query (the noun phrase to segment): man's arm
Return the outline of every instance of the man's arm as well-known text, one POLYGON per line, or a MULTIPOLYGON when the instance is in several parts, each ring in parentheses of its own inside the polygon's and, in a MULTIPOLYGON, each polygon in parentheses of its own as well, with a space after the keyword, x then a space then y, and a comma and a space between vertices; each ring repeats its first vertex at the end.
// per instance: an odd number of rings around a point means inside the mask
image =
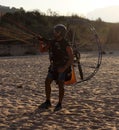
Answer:
POLYGON ((70 66, 72 65, 74 56, 73 55, 73 51, 71 47, 69 45, 66 49, 67 53, 68 53, 69 59, 64 67, 65 69, 65 70, 70 66))
POLYGON ((40 47, 40 52, 47 52, 49 48, 51 40, 44 38, 40 36, 38 36, 40 47))

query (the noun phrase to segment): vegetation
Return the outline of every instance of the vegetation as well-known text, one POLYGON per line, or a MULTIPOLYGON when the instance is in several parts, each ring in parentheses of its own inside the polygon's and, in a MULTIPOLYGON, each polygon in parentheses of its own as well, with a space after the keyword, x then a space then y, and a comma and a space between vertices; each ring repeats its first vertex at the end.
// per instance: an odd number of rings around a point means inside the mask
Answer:
MULTIPOLYGON (((9 29, 9 35, 7 35, 8 37, 13 38, 18 38, 15 40, 20 40, 20 39, 24 40, 21 42, 28 40, 26 41, 33 39, 33 33, 38 34, 39 34, 48 38, 52 36, 52 28, 55 24, 60 23, 62 23, 66 25, 68 20, 71 19, 77 18, 78 19, 85 19, 76 15, 68 16, 60 16, 55 12, 50 11, 52 10, 48 10, 47 14, 37 11, 39 10, 30 11, 32 12, 27 12, 22 8, 18 9, 14 8, 13 7, 11 12, 10 10, 9 13, 4 14, 1 18, 0 25, 0 29, 3 29, 3 27, 9 29), (18 25, 22 27, 18 29, 18 25), (16 33, 16 34, 14 37, 13 34, 16 33), (24 29, 22 28, 25 27, 24 29), (14 10, 16 11, 13 11, 14 10), (25 30, 26 29, 28 30, 25 30)), ((118 38, 119 32, 119 24, 117 23, 107 23, 101 20, 101 18, 100 18, 95 21, 90 21, 93 26, 95 27, 97 32, 98 32, 101 42, 103 46, 103 49, 107 49, 110 43, 111 44, 116 44, 118 47, 119 49, 118 41, 119 43, 119 36, 118 38)), ((4 34, 3 32, 3 35, 5 35, 6 31, 6 29, 4 34)), ((84 34, 84 35, 88 35, 89 34, 84 34)), ((79 27, 82 28, 83 30, 83 27, 79 27)), ((1 31, 4 32, 4 30, 1 31)), ((83 32, 85 33, 85 31, 83 32)))

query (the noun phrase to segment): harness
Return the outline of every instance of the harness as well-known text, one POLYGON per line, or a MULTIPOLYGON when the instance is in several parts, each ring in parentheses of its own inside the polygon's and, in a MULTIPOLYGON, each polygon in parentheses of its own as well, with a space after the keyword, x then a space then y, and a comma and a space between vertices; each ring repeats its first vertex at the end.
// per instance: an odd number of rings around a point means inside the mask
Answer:
POLYGON ((54 66, 59 67, 65 65, 68 60, 69 56, 68 58, 68 55, 66 51, 66 47, 69 46, 70 46, 68 42, 64 39, 63 39, 60 41, 53 40, 51 43, 49 50, 49 57, 51 62, 54 66))
MULTIPOLYGON (((69 46, 70 46, 68 42, 64 39, 63 39, 60 41, 53 40, 50 45, 49 52, 49 56, 51 64, 49 68, 49 73, 50 71, 53 75, 55 81, 56 80, 57 82, 58 75, 57 68, 60 67, 64 66, 67 62, 69 58, 68 53, 67 55, 66 47, 69 46)), ((71 79, 71 66, 67 68, 64 73, 66 73, 65 77, 65 81, 67 81, 71 79)))

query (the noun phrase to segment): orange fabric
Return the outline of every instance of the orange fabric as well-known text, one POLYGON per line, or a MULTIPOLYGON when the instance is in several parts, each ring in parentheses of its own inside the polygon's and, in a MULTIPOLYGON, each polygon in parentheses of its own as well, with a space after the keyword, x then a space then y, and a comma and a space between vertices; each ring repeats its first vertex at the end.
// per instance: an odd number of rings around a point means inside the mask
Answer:
POLYGON ((72 67, 72 75, 71 80, 65 82, 64 84, 67 85, 73 84, 77 82, 76 79, 74 68, 73 64, 72 67))
POLYGON ((48 50, 46 46, 45 47, 43 41, 40 41, 39 45, 40 43, 40 52, 47 52, 48 50))

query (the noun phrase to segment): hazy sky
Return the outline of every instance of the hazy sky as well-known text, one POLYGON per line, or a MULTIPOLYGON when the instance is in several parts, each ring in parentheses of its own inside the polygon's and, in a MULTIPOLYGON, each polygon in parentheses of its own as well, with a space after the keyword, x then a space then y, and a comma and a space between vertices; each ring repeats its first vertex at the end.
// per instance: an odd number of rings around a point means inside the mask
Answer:
POLYGON ((8 6, 13 7, 19 8, 22 7, 26 10, 31 10, 38 9, 42 12, 45 12, 46 13, 48 9, 52 9, 50 10, 57 12, 58 14, 69 15, 74 14, 78 14, 79 16, 82 15, 86 16, 87 14, 88 13, 98 8, 103 8, 105 7, 119 5, 119 0, 0 0, 0 5, 8 6))

